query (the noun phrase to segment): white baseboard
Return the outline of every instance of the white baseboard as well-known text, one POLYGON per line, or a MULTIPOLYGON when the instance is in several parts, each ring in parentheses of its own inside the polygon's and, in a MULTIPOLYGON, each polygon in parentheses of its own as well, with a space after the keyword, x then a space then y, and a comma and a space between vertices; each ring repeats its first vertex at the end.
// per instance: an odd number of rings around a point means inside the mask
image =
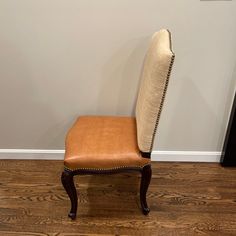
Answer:
MULTIPOLYGON (((153 151, 152 154, 152 161, 158 161, 181 162, 216 162, 216 163, 220 162, 221 152, 215 152, 195 151, 153 151)), ((31 149, 0 149, 0 159, 6 159, 39 160, 63 160, 65 151, 63 150, 51 150, 31 149)))
POLYGON ((63 160, 64 158, 64 156, 65 150, 51 150, 33 149, 0 149, 0 159, 10 159, 29 160, 63 160))
POLYGON ((153 151, 152 154, 152 161, 163 161, 182 162, 214 162, 219 163, 220 161, 221 156, 221 152, 216 152, 196 151, 153 151))

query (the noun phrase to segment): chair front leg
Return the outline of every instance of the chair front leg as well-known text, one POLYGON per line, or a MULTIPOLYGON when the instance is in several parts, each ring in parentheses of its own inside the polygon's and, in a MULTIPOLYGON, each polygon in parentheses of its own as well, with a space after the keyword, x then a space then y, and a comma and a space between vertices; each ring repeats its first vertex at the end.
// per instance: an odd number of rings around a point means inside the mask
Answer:
POLYGON ((68 215, 73 221, 76 217, 77 209, 77 204, 78 200, 77 193, 74 183, 73 176, 74 176, 71 172, 64 170, 62 173, 61 177, 61 181, 70 199, 71 203, 71 209, 69 214, 68 215))
POLYGON ((143 214, 146 215, 150 212, 150 208, 149 210, 146 199, 146 194, 151 180, 152 172, 151 165, 147 165, 145 166, 144 166, 141 172, 142 176, 141 178, 140 193, 140 200, 143 214))

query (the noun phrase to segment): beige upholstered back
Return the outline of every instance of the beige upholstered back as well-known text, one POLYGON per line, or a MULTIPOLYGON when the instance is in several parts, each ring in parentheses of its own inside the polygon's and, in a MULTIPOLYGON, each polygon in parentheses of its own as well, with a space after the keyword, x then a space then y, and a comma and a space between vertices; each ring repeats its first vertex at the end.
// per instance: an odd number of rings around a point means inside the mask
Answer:
POLYGON ((163 29, 153 35, 152 40, 145 59, 143 70, 142 74, 141 83, 136 106, 136 112, 137 132, 138 144, 140 151, 145 152, 151 152, 155 135, 159 120, 165 96, 167 88, 169 78, 172 66, 174 59, 174 54, 171 50, 171 38, 170 33, 167 29, 163 29))

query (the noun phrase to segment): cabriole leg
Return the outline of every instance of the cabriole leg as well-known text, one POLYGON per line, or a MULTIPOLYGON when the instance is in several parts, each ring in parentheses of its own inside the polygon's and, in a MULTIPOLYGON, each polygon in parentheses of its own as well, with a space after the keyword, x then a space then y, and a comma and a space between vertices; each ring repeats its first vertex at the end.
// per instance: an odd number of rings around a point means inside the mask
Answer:
POLYGON ((73 174, 71 172, 64 170, 62 173, 61 177, 61 181, 70 199, 71 203, 71 209, 69 214, 68 215, 70 218, 74 220, 76 218, 77 206, 78 199, 76 190, 73 179, 73 174))
POLYGON ((150 208, 149 210, 146 199, 146 195, 150 182, 152 174, 152 172, 151 165, 146 165, 148 166, 144 166, 141 172, 142 176, 141 178, 140 193, 140 200, 143 214, 146 215, 150 212, 150 208))

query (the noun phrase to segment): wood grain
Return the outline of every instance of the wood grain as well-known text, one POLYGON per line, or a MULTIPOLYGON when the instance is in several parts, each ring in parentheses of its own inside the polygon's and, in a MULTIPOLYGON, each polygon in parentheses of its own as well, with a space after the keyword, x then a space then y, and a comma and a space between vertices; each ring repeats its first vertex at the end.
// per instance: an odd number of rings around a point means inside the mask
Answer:
POLYGON ((171 235, 218 235, 222 236, 236 235, 236 168, 224 168, 217 164, 185 163, 152 163, 153 174, 147 197, 151 211, 148 216, 144 216, 140 211, 138 194, 139 190, 140 177, 139 173, 128 173, 105 176, 75 176, 77 187, 80 191, 77 219, 72 222, 67 216, 69 205, 69 200, 60 182, 60 177, 64 164, 60 161, 32 161, 0 160, 0 236, 7 236, 64 236, 87 235, 171 235))

